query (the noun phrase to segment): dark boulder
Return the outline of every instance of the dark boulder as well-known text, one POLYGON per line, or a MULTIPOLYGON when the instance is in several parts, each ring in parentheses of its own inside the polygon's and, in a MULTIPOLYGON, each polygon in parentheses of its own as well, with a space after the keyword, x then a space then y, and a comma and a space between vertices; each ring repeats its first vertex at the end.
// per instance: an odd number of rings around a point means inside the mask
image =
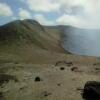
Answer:
POLYGON ((86 83, 84 88, 83 93, 82 95, 85 100, 100 100, 100 82, 92 81, 90 81, 86 83))
POLYGON ((73 67, 72 66, 71 71, 73 71, 77 72, 78 71, 78 67, 73 67))
POLYGON ((36 77, 35 80, 35 82, 39 82, 43 80, 39 77, 36 77))
POLYGON ((65 70, 65 68, 63 67, 61 67, 60 70, 65 70))
POLYGON ((44 97, 49 97, 47 96, 51 95, 53 94, 46 91, 44 91, 43 94, 44 97))
POLYGON ((73 62, 61 61, 57 61, 59 62, 56 62, 55 66, 59 66, 64 65, 69 67, 73 65, 73 62))

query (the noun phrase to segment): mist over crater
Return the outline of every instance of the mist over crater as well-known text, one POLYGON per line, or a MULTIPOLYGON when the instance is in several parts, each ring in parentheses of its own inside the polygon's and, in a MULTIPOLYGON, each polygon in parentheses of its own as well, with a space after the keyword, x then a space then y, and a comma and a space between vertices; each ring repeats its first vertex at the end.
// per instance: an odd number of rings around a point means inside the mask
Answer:
POLYGON ((100 30, 96 29, 81 29, 72 27, 68 27, 70 28, 65 29, 62 42, 62 45, 64 49, 72 53, 80 55, 95 56, 100 57, 100 30))

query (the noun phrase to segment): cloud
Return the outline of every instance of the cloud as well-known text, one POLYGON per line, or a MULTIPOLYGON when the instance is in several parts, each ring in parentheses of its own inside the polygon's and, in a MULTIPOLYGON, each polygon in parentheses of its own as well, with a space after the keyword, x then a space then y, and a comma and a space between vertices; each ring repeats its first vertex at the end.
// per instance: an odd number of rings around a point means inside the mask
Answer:
POLYGON ((56 21, 57 23, 61 23, 73 25, 80 27, 88 27, 86 26, 91 27, 89 26, 93 27, 96 26, 94 27, 100 26, 99 22, 98 21, 100 17, 100 0, 20 0, 23 2, 27 4, 30 10, 34 11, 38 13, 40 13, 38 12, 45 13, 43 12, 50 14, 50 12, 54 12, 60 14, 60 18, 59 16, 58 19, 56 21))
POLYGON ((59 17, 56 21, 57 24, 60 25, 68 25, 84 28, 82 27, 87 28, 87 26, 89 29, 90 25, 89 28, 88 25, 89 25, 89 21, 85 19, 80 17, 80 16, 71 15, 63 14, 63 15, 59 17))
POLYGON ((22 8, 20 8, 19 11, 19 16, 21 20, 31 18, 31 14, 26 10, 22 8))
POLYGON ((56 21, 58 24, 62 24, 67 25, 65 24, 70 25, 73 23, 73 25, 75 25, 79 23, 81 23, 81 19, 80 19, 76 16, 64 14, 63 15, 59 17, 56 21))
POLYGON ((88 0, 66 0, 68 1, 64 0, 19 0, 22 2, 26 3, 28 5, 31 10, 38 12, 40 11, 41 12, 55 12, 60 11, 58 12, 66 11, 64 12, 69 11, 69 13, 72 9, 72 8, 76 7, 77 8, 78 7, 83 8, 83 9, 86 13, 91 14, 97 10, 100 4, 100 0, 90 0, 92 1, 88 0))
POLYGON ((63 11, 64 10, 69 7, 72 6, 74 6, 82 3, 82 0, 66 0, 68 1, 64 0, 19 0, 22 2, 26 3, 29 7, 30 9, 37 12, 37 11, 40 12, 38 11, 43 12, 54 12, 62 10, 63 7, 63 11))
POLYGON ((55 23, 52 21, 50 21, 45 18, 42 14, 36 14, 35 16, 34 14, 34 19, 38 21, 39 21, 40 24, 47 25, 53 25, 55 23))
POLYGON ((0 3, 0 16, 12 16, 13 14, 12 10, 11 9, 8 5, 4 3, 0 3))
MULTIPOLYGON (((27 3, 30 9, 37 12, 41 11, 42 12, 51 12, 58 11, 60 7, 59 3, 55 2, 55 0, 54 1, 52 0, 23 0, 23 1, 27 3)), ((21 0, 21 1, 22 1, 22 0, 21 0)))
MULTIPOLYGON (((64 13, 59 17, 57 17, 59 18, 55 21, 60 24, 71 25, 84 28, 100 28, 100 24, 99 20, 100 16, 100 0, 90 0, 92 1, 88 0, 83 0, 85 1, 79 0, 75 0, 77 1, 71 0, 67 0, 67 2, 65 2, 65 5, 63 5, 63 8, 61 12, 64 11, 64 13)), ((63 0, 62 1, 63 4, 64 2, 66 0, 63 0)), ((59 0, 60 2, 61 0, 59 0)))

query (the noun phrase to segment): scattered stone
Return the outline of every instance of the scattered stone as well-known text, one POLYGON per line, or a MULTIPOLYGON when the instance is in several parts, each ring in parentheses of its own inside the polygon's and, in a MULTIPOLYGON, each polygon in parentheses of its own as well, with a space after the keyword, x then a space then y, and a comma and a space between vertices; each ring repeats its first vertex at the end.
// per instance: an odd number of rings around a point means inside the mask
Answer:
POLYGON ((70 66, 69 67, 73 65, 73 64, 74 63, 70 62, 65 63, 68 65, 66 66, 70 66))
POLYGON ((1 88, 5 88, 2 86, 4 85, 0 86, 1 88))
POLYGON ((72 81, 76 81, 78 79, 76 78, 72 78, 72 81))
POLYGON ((56 62, 55 66, 60 66, 58 65, 62 64, 62 61, 57 61, 59 62, 56 62))
POLYGON ((17 62, 15 62, 15 64, 20 64, 17 62))
POLYGON ((60 70, 65 70, 65 68, 63 67, 61 67, 60 70))
POLYGON ((43 80, 39 77, 36 77, 35 80, 35 82, 39 82, 43 80))
POLYGON ((3 94, 4 93, 0 92, 0 100, 3 100, 3 94))
POLYGON ((79 72, 80 73, 84 71, 81 70, 77 68, 79 67, 73 67, 72 66, 71 71, 75 72, 79 72))
POLYGON ((100 62, 96 62, 98 63, 94 63, 93 66, 100 66, 100 62))
POLYGON ((100 68, 95 68, 95 70, 100 70, 100 68))
POLYGON ((80 91, 81 91, 82 93, 83 89, 79 87, 75 90, 80 91))
POLYGON ((96 66, 96 63, 94 63, 93 66, 96 66))
POLYGON ((59 83, 56 85, 61 86, 61 84, 59 83))
POLYGON ((17 80, 16 76, 5 74, 0 74, 0 86, 1 86, 5 83, 7 83, 11 80, 15 80, 13 81, 18 82, 18 78, 17 80))
POLYGON ((49 93, 46 91, 44 91, 43 94, 44 97, 46 97, 52 94, 50 93, 49 93))
POLYGON ((56 62, 55 66, 65 65, 70 66, 74 65, 73 64, 72 62, 61 61, 57 61, 59 62, 56 62))
POLYGON ((83 91, 82 97, 86 100, 100 100, 100 82, 92 81, 90 81, 86 83, 83 91))
POLYGON ((20 90, 22 90, 26 87, 21 87, 20 90))
POLYGON ((78 70, 78 68, 77 67, 73 67, 72 66, 71 71, 73 71, 77 72, 78 70))

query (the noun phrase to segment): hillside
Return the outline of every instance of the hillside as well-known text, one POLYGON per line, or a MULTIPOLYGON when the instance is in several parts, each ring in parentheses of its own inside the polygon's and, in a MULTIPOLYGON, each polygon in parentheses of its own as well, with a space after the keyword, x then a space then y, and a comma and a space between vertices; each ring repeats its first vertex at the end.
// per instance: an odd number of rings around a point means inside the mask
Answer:
POLYGON ((37 22, 36 21, 27 19, 27 20, 20 21, 20 20, 15 21, 7 24, 1 27, 0 28, 0 42, 3 46, 3 44, 6 45, 10 45, 14 44, 19 45, 33 45, 36 49, 36 47, 39 48, 52 51, 60 52, 64 52, 64 51, 60 44, 61 40, 60 41, 60 36, 61 32, 58 27, 54 28, 55 29, 47 27, 41 25, 37 22))

